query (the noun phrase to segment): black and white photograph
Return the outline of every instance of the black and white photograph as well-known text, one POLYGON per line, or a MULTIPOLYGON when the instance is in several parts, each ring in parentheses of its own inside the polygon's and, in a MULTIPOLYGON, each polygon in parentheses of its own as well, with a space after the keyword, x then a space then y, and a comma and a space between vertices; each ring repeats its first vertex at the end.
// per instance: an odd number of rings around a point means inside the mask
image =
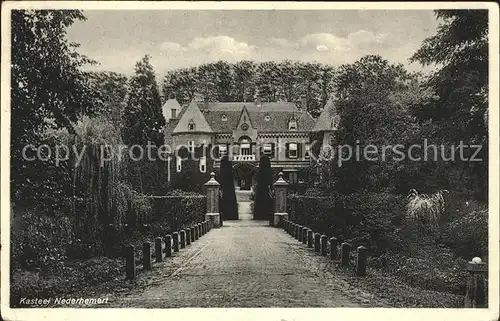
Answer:
POLYGON ((353 319, 355 311, 366 318, 378 318, 381 308, 389 308, 392 318, 405 319, 410 311, 440 311, 439 319, 495 320, 499 318, 499 214, 498 5, 494 3, 375 3, 234 2, 2 2, 1 255, 2 318, 6 320, 62 319, 109 312, 121 320, 140 310, 143 319, 158 308, 163 319, 197 308, 187 319, 233 319, 308 320, 312 318, 353 319), (336 308, 299 310, 289 308, 336 308))

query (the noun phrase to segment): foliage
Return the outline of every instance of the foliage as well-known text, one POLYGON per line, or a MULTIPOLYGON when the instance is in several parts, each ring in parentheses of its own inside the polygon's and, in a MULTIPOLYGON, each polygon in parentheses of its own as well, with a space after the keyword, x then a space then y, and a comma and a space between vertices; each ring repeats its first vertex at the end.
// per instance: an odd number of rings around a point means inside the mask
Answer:
POLYGON ((154 70, 150 62, 150 58, 147 54, 140 61, 136 63, 134 75, 130 79, 129 87, 123 121, 122 133, 124 142, 130 146, 135 144, 145 146, 149 141, 158 146, 163 145, 164 141, 161 130, 166 123, 161 111, 161 103, 159 91, 156 81, 154 70))
POLYGON ((183 193, 178 196, 154 196, 146 197, 152 204, 151 224, 153 221, 155 225, 160 225, 165 230, 165 234, 168 232, 178 231, 183 228, 191 226, 193 223, 197 223, 204 221, 206 210, 206 196, 202 195, 196 195, 189 193, 183 193))
POLYGON ((172 157, 171 166, 171 179, 170 188, 174 190, 178 189, 187 192, 195 192, 201 194, 205 194, 205 188, 204 184, 210 179, 210 174, 213 169, 213 163, 209 161, 206 162, 206 168, 204 173, 200 171, 199 162, 191 157, 185 157, 181 150, 177 156, 172 157), (177 172, 176 163, 177 157, 183 158, 181 172, 177 172))
MULTIPOLYGON (((483 162, 457 162, 453 168, 464 176, 475 177, 467 183, 469 190, 475 191, 475 197, 483 200, 487 199, 487 184, 482 183, 488 178, 487 165, 488 149, 488 65, 488 10, 435 10, 436 15, 441 21, 436 34, 424 40, 420 49, 411 57, 411 61, 417 61, 424 65, 438 66, 437 70, 427 79, 426 86, 438 95, 438 99, 429 104, 413 110, 421 122, 432 121, 432 128, 435 137, 444 142, 458 144, 461 140, 467 144, 474 144, 483 146, 477 158, 482 158, 483 162)), ((465 156, 470 157, 473 151, 467 151, 465 156)))
POLYGON ((404 202, 402 196, 382 193, 354 193, 349 195, 335 194, 327 196, 292 195, 288 197, 288 212, 291 220, 312 229, 316 232, 324 234, 330 237, 334 236, 343 241, 350 241, 354 246, 363 245, 368 247, 372 255, 379 254, 397 245, 391 237, 401 220, 404 210, 404 202))
POLYGON ((220 210, 222 217, 226 220, 233 220, 238 219, 238 206, 236 198, 233 175, 233 168, 230 161, 229 162, 228 156, 224 156, 221 161, 221 165, 220 180, 222 195, 220 203, 220 210))
POLYGON ((452 248, 457 255, 468 260, 476 256, 484 258, 488 255, 488 211, 485 206, 476 209, 472 209, 467 206, 466 208, 460 211, 456 218, 443 226, 442 233, 441 242, 450 248, 452 248))
POLYGON ((255 191, 254 214, 254 219, 263 220, 270 220, 272 221, 271 217, 273 213, 273 200, 272 191, 273 177, 269 157, 264 155, 260 158, 258 171, 256 191, 255 191))
POLYGON ((102 105, 102 109, 97 112, 101 115, 105 116, 117 126, 121 126, 122 116, 124 112, 126 97, 128 90, 128 80, 126 76, 118 73, 100 71, 102 72, 95 72, 89 73, 89 82, 97 101, 102 105))
POLYGON ((60 271, 66 258, 66 251, 68 246, 73 242, 74 238, 72 230, 72 223, 68 217, 62 216, 53 216, 45 215, 29 210, 13 218, 13 227, 11 243, 11 269, 21 268, 28 270, 33 270, 60 271))
POLYGON ((294 62, 286 60, 280 62, 267 61, 259 63, 252 61, 241 61, 233 64, 222 61, 203 64, 197 67, 180 69, 168 72, 164 79, 162 88, 165 97, 175 97, 181 105, 185 105, 195 99, 198 94, 211 101, 227 102, 232 101, 254 101, 258 95, 264 102, 285 101, 299 103, 302 96, 306 98, 308 103, 307 110, 314 116, 318 116, 331 92, 334 75, 334 68, 316 63, 294 62))
POLYGON ((438 222, 445 209, 445 202, 442 194, 448 191, 440 191, 436 192, 431 195, 424 194, 420 194, 413 188, 408 196, 409 201, 407 205, 406 218, 412 223, 418 220, 426 224, 430 224, 438 222))
POLYGON ((113 259, 102 257, 87 259, 89 260, 74 261, 67 263, 59 273, 46 275, 38 272, 16 270, 12 272, 10 287, 10 301, 12 307, 17 307, 19 300, 23 297, 30 297, 45 298, 54 297, 77 292, 81 294, 83 288, 89 286, 96 286, 106 282, 113 281, 122 276, 124 268, 124 261, 121 259, 113 259))
POLYGON ((43 132, 49 128, 65 128, 72 134, 76 134, 72 123, 83 114, 89 114, 100 107, 91 94, 87 82, 88 74, 79 68, 94 62, 77 53, 78 44, 68 42, 66 38, 66 29, 76 21, 86 20, 81 11, 75 10, 13 10, 11 18, 12 31, 11 40, 11 128, 11 194, 14 201, 36 198, 37 185, 42 182, 37 175, 38 171, 31 171, 29 162, 22 157, 22 148, 29 144, 38 145, 43 132))

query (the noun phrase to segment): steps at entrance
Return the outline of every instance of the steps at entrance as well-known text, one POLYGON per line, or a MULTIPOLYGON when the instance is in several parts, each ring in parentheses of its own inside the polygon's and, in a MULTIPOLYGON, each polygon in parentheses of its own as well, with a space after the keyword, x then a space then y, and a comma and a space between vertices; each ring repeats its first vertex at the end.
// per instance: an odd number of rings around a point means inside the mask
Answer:
POLYGON ((236 190, 236 194, 237 202, 251 202, 250 197, 251 191, 249 190, 236 190))

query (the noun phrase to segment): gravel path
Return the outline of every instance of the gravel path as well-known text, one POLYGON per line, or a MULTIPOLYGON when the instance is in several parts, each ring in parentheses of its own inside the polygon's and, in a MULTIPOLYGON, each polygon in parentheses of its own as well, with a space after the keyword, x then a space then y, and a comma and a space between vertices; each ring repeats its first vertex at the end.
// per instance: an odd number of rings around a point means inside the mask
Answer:
POLYGON ((118 295, 110 295, 109 304, 105 308, 114 307, 166 308, 179 307, 364 307, 380 306, 371 295, 356 290, 340 278, 336 277, 335 267, 328 259, 315 253, 291 237, 282 230, 270 227, 267 221, 252 221, 249 202, 240 202, 240 221, 225 221, 223 228, 215 229, 162 263, 155 263, 151 272, 141 273, 138 277, 143 279, 143 286, 139 286, 130 292, 118 295))

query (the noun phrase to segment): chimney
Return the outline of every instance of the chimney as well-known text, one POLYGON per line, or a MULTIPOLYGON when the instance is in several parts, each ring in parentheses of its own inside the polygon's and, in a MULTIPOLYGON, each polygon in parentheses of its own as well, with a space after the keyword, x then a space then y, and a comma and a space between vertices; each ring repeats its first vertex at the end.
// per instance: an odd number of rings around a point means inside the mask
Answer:
POLYGON ((304 96, 301 97, 301 102, 300 109, 304 111, 307 111, 307 98, 304 96))
POLYGON ((259 97, 257 97, 255 103, 257 106, 257 107, 261 107, 262 105, 261 98, 259 97))
POLYGON ((204 108, 207 109, 208 109, 208 104, 209 102, 208 97, 204 97, 204 108))

